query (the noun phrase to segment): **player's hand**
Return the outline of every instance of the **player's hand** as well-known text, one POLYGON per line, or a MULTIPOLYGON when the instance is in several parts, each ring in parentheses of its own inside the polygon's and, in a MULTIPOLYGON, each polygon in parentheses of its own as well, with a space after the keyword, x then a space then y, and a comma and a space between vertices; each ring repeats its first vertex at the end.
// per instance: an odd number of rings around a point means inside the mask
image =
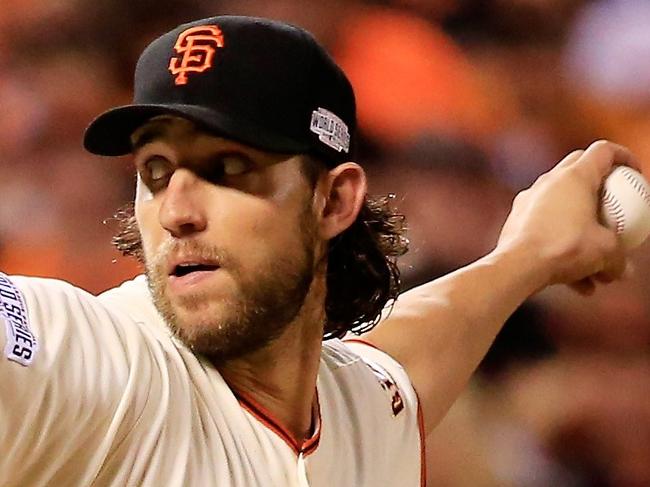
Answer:
POLYGON ((518 194, 498 240, 497 250, 524 252, 531 259, 538 259, 539 268, 543 268, 540 287, 564 282, 583 294, 590 294, 595 289, 595 281, 608 282, 622 277, 626 266, 626 258, 613 232, 598 222, 599 190, 603 180, 615 164, 623 164, 638 168, 638 164, 627 148, 607 141, 597 141, 585 150, 572 152, 547 173, 538 178, 530 188, 518 194))

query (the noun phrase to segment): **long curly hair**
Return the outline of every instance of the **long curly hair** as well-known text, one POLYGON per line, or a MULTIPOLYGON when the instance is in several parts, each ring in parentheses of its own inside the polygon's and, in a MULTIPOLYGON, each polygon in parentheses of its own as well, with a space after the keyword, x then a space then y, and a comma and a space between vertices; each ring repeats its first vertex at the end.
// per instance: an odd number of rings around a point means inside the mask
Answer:
MULTIPOLYGON (((323 339, 340 338, 349 332, 361 334, 370 330, 380 321, 384 310, 391 307, 400 292, 400 273, 396 262, 398 257, 406 253, 408 249, 408 240, 406 236, 406 220, 404 215, 397 212, 392 205, 393 195, 373 197, 367 195, 357 218, 350 227, 330 241, 328 246, 326 283, 327 293, 325 302, 326 320, 323 339)), ((118 210, 113 218, 117 223, 117 230, 112 240, 113 244, 123 255, 135 257, 139 262, 144 263, 144 255, 133 203, 129 203, 118 210)), ((304 156, 303 171, 313 189, 320 173, 327 169, 324 163, 309 156, 304 156)))

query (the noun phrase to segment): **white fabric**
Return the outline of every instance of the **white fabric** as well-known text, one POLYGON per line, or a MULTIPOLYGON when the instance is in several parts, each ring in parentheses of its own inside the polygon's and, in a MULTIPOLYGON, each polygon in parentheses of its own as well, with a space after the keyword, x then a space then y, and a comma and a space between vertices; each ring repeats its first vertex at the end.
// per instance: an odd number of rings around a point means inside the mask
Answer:
MULTIPOLYGON (((420 486, 420 442, 417 417, 417 398, 402 368, 388 356, 361 343, 347 345, 337 340, 324 342, 317 387, 321 414, 320 436, 317 447, 308 453, 297 451, 240 403, 215 368, 171 337, 151 303, 144 278, 139 277, 97 297, 61 281, 13 276, 9 279, 22 291, 29 318, 29 327, 38 340, 38 350, 30 365, 22 365, 3 354, 0 358, 0 486, 158 486, 336 487, 420 486), (390 391, 379 383, 378 372, 385 372, 396 381, 405 408, 394 418, 390 391)), ((5 350, 5 326, 0 326, 0 350, 5 350)))

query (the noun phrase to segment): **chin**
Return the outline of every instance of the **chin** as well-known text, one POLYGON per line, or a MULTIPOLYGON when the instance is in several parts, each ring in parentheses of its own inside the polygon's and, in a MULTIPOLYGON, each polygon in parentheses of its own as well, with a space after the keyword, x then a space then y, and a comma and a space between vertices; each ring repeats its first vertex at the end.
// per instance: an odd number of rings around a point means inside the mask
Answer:
POLYGON ((225 305, 213 301, 205 300, 198 300, 193 304, 189 305, 185 303, 181 304, 171 303, 173 323, 168 323, 188 337, 200 335, 208 335, 216 333, 225 327, 224 323, 232 322, 231 315, 233 314, 227 310, 225 305))
MULTIPOLYGON (((261 330, 252 329, 241 322, 239 308, 230 303, 203 300, 192 306, 172 306, 173 314, 167 318, 168 325, 179 339, 195 352, 216 359, 229 359, 243 355, 256 347, 261 330)), ((262 340, 265 344, 267 340, 262 340)))

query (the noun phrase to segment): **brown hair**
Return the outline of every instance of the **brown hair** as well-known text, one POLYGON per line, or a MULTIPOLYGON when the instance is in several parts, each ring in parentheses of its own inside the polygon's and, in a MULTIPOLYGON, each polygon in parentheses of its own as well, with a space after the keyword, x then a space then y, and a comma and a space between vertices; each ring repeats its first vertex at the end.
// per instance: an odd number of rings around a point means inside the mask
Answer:
POLYGON ((327 322, 325 328, 324 338, 342 337, 349 331, 359 334, 369 331, 379 322, 383 309, 397 298, 400 288, 400 274, 395 259, 407 252, 408 242, 406 237, 405 217, 394 210, 391 205, 392 195, 383 197, 375 198, 367 196, 363 206, 354 223, 346 230, 330 241, 328 260, 326 308, 327 322))
MULTIPOLYGON (((394 195, 379 197, 367 196, 359 214, 352 225, 329 242, 327 261, 327 294, 325 304, 327 320, 324 331, 324 339, 343 337, 348 331, 360 334, 369 331, 380 321, 383 309, 397 298, 400 288, 400 274, 395 259, 407 252, 406 223, 405 217, 394 209, 391 204, 394 195)), ((135 216, 133 203, 129 203, 117 211, 114 217, 119 226, 111 242, 123 255, 135 257, 139 262, 144 262, 141 238, 135 216)), ((308 156, 304 159, 303 172, 314 188, 319 175, 327 167, 321 162, 308 156)))

